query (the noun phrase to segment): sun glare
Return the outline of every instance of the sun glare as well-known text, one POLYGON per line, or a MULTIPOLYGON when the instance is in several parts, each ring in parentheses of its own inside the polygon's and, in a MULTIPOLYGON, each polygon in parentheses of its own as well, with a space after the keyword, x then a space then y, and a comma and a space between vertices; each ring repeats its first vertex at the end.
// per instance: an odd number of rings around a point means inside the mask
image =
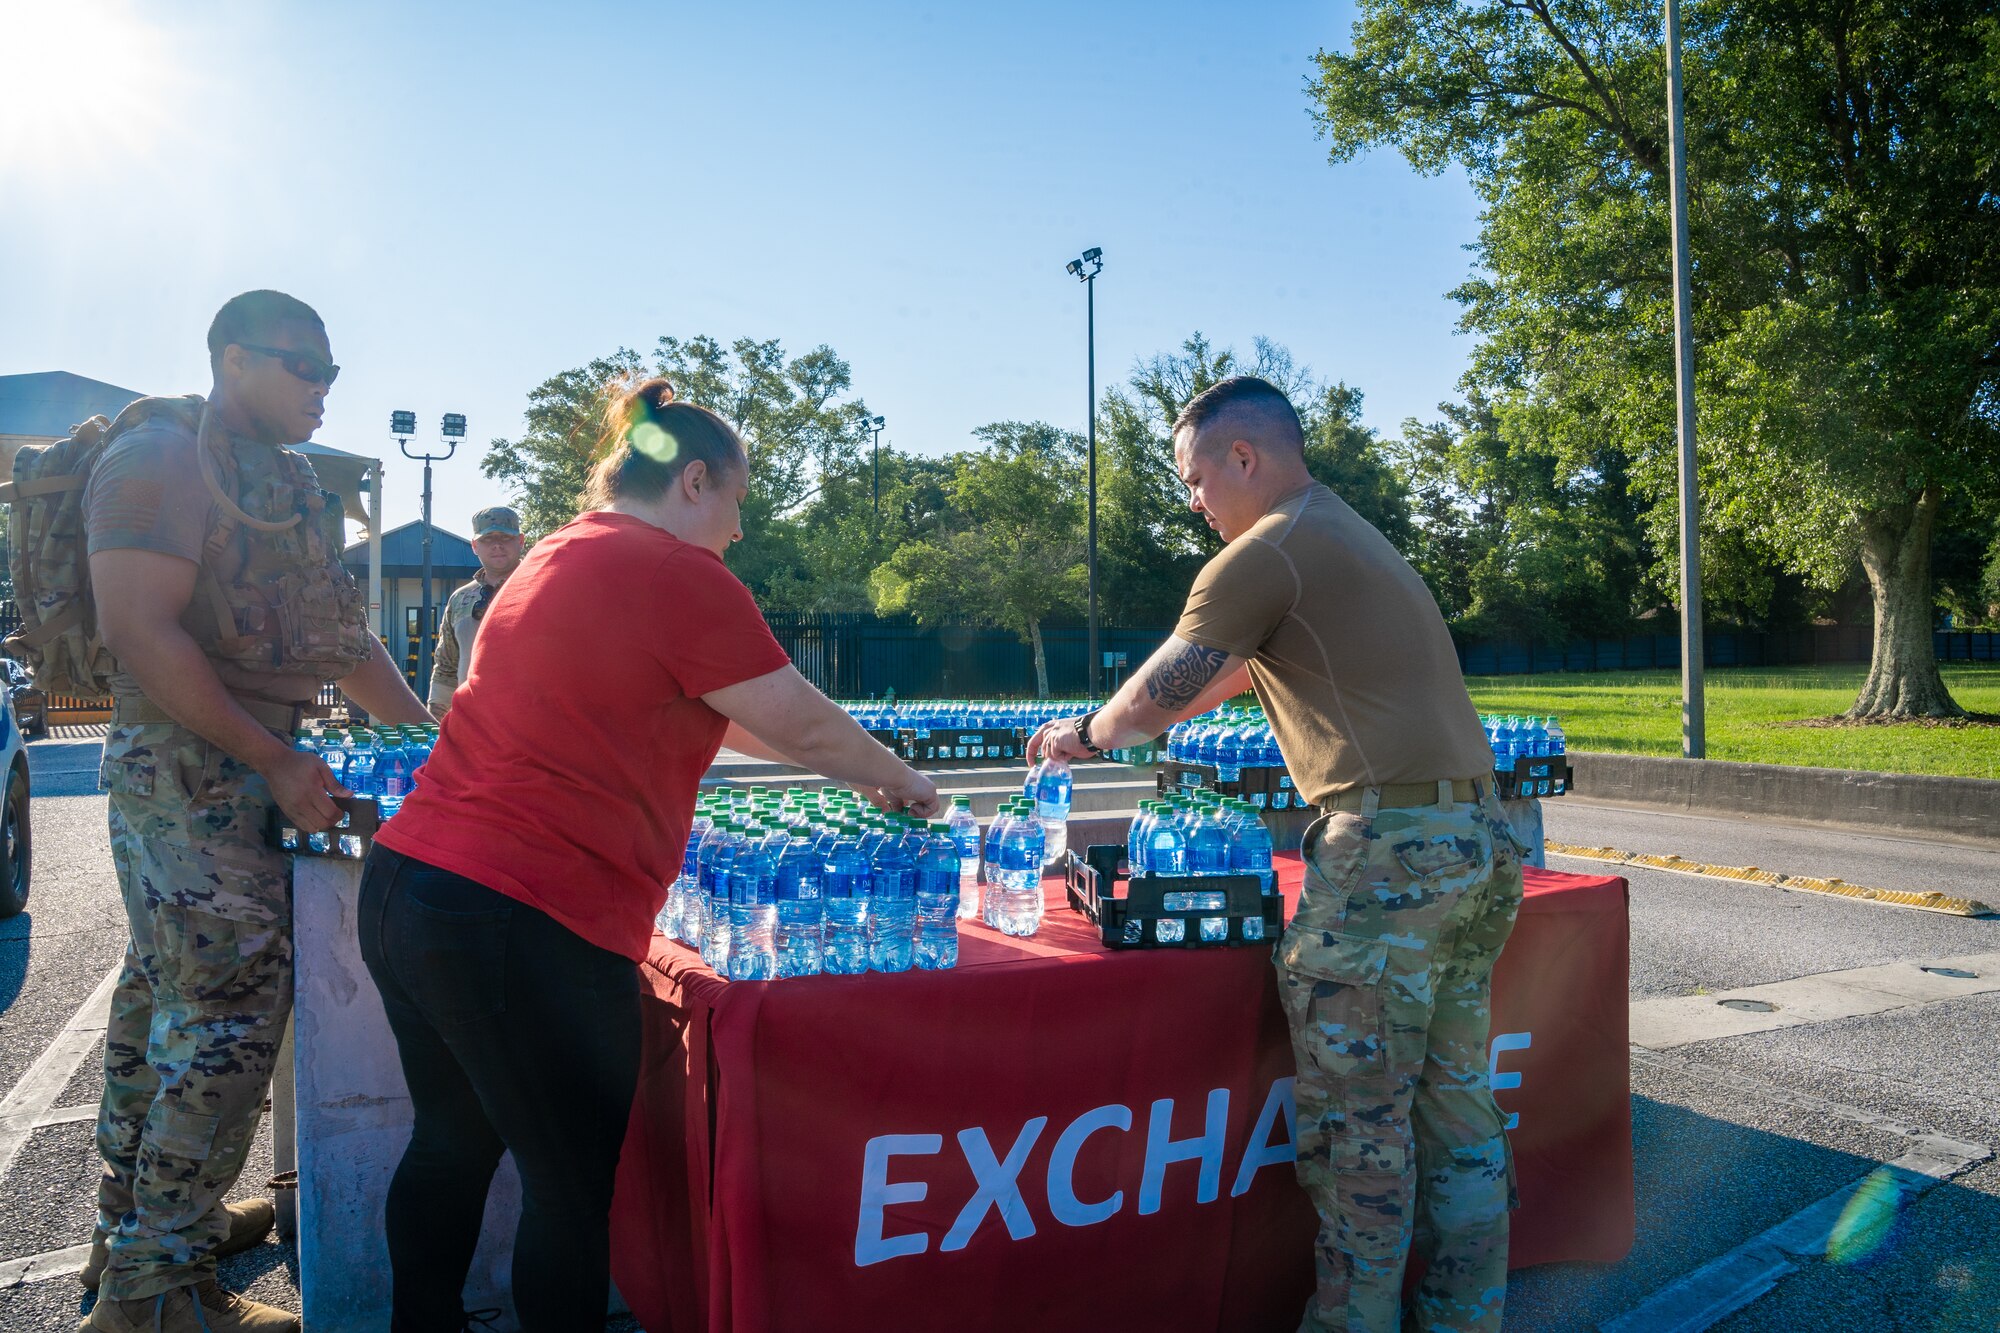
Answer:
POLYGON ((122 0, 0 0, 0 171, 97 167, 153 143, 166 115, 166 43, 122 0))

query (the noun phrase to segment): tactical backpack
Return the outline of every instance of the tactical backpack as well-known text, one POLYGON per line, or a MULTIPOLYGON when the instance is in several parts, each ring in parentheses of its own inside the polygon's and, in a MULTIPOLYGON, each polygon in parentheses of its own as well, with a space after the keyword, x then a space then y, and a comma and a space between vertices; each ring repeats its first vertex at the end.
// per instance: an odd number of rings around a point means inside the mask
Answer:
MULTIPOLYGON (((91 592, 83 498, 93 470, 114 438, 156 416, 170 416, 197 435, 201 475, 224 509, 223 531, 210 537, 212 547, 240 522, 265 531, 285 531, 302 521, 296 513, 283 523, 264 522, 244 513, 219 483, 205 437, 207 411, 200 395, 181 398, 142 398, 126 406, 112 422, 100 414, 74 427, 70 437, 46 446, 23 446, 14 457, 11 482, 0 484, 0 502, 11 506, 7 562, 22 623, 4 642, 5 651, 28 667, 38 688, 47 693, 92 701, 108 700, 115 663, 98 630, 91 592)), ((226 604, 205 566, 200 582, 208 587, 213 602, 226 610, 226 604)))

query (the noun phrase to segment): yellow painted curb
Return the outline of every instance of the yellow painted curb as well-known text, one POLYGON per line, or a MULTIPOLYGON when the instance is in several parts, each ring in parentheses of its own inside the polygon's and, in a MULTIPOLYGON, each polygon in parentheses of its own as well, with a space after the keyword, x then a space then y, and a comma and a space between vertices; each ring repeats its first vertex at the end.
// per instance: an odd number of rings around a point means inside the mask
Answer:
POLYGON ((1994 908, 1982 902, 1935 892, 1919 893, 1854 885, 1837 878, 1792 876, 1751 867, 1720 866, 1691 861, 1672 854, 1633 853, 1614 848, 1574 846, 1550 840, 1544 843, 1546 850, 1566 856, 1729 879, 1878 902, 1969 917, 1995 915, 1994 908))

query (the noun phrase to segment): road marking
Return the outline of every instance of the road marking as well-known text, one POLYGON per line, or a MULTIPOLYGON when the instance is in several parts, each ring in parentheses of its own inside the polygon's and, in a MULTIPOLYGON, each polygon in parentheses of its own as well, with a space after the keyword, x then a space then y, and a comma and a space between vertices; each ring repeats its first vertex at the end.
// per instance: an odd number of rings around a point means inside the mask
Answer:
POLYGON ((1691 1043, 1931 1004, 1964 996, 2000 992, 2000 951, 1921 961, 1908 961, 1829 972, 1702 995, 1660 997, 1630 1002, 1631 1042, 1657 1051, 1691 1043), (1725 1006, 1731 1000, 1772 1006, 1768 1011, 1747 1011, 1725 1006), (1925 968, 1942 968, 1972 974, 1968 976, 1940 975, 1925 968))
POLYGON ((1837 878, 1789 875, 1754 867, 1731 867, 1691 861, 1672 854, 1635 853, 1615 848, 1580 846, 1545 840, 1545 851, 1552 855, 1747 882, 1956 915, 1974 917, 1995 915, 1995 909, 1984 902, 1934 892, 1919 893, 1854 885, 1837 878))
POLYGON ((6 1097, 0 1100, 0 1180, 4 1177, 17 1155, 87 1057, 100 1052, 108 1022, 111 997, 123 963, 111 969, 46 1050, 34 1061, 6 1097))
POLYGON ((1600 1333, 1698 1333, 1756 1301, 1806 1261, 1824 1261, 1835 1247, 1854 1245, 1858 1251, 1899 1212, 1933 1187, 1994 1156, 1991 1148, 1916 1129, 1884 1115, 1697 1061, 1665 1058, 1634 1050, 1634 1062, 1656 1069, 1698 1075, 1706 1085, 1724 1085, 1764 1098, 1867 1125, 1909 1140, 1908 1151, 1663 1287, 1629 1311, 1599 1325, 1600 1333))
POLYGON ((14 1288, 30 1283, 79 1272, 88 1258, 92 1244, 86 1243, 62 1249, 0 1262, 0 1289, 14 1288))

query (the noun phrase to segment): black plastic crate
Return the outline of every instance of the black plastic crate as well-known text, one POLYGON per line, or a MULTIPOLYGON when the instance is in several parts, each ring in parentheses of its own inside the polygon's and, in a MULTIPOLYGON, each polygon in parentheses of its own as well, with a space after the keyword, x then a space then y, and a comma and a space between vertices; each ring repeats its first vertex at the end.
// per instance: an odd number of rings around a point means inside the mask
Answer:
POLYGON ((901 733, 906 747, 903 756, 908 762, 935 764, 990 761, 1013 762, 1023 758, 1028 732, 1019 728, 932 728, 921 731, 906 729, 901 733))
POLYGON ((342 820, 335 828, 322 833, 303 835, 274 804, 267 817, 266 841, 271 847, 298 856, 351 860, 359 860, 365 857, 381 824, 380 803, 373 797, 335 797, 333 802, 343 810, 342 820))
POLYGON ((1573 788, 1573 772, 1564 755, 1516 757, 1512 770, 1496 770, 1494 774, 1495 792, 1500 799, 1548 799, 1568 794, 1573 788))
POLYGON ((867 729, 867 735, 907 762, 911 757, 909 752, 908 739, 912 733, 893 729, 867 729))
POLYGON ((1222 795, 1243 798, 1259 810, 1305 809, 1307 804, 1294 787, 1287 769, 1281 766, 1244 766, 1237 781, 1222 782, 1216 765, 1168 760, 1160 766, 1156 778, 1156 789, 1162 796, 1171 791, 1210 790, 1222 795))
POLYGON ((1068 904, 1098 927, 1101 940, 1110 948, 1208 948, 1238 946, 1271 947, 1284 927, 1282 895, 1265 895, 1257 876, 1143 876, 1135 880, 1119 875, 1126 853, 1119 846, 1092 846, 1082 853, 1070 851, 1065 867, 1068 904), (1124 894, 1115 892, 1122 882, 1124 894))

